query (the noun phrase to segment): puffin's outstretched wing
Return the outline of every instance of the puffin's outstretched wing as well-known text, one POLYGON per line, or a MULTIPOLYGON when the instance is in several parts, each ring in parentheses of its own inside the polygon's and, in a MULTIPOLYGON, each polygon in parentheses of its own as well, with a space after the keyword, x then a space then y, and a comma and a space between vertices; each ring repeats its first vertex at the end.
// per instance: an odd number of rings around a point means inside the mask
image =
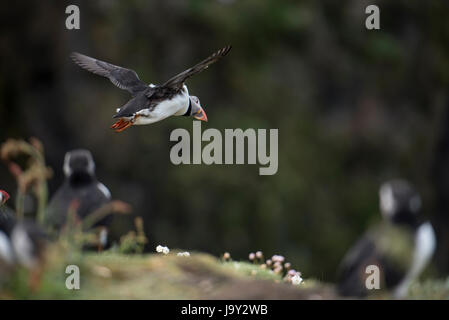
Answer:
POLYGON ((208 66, 214 63, 227 54, 231 50, 232 46, 226 46, 213 54, 204 60, 192 67, 166 81, 162 86, 169 87, 174 87, 178 89, 181 89, 185 81, 185 80, 198 73, 208 68, 208 66))
POLYGON ((136 72, 130 69, 123 68, 79 53, 73 52, 70 57, 71 57, 73 61, 81 67, 93 73, 109 78, 111 82, 119 88, 124 89, 128 91, 133 95, 148 88, 145 83, 140 80, 136 72))

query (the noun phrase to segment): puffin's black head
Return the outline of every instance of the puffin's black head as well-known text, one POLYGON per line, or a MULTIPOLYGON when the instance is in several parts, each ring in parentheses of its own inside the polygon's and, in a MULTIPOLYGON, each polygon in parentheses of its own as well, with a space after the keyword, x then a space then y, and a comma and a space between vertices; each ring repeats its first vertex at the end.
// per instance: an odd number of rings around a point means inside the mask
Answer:
POLYGON ((383 217, 396 224, 405 224, 413 227, 417 225, 417 220, 419 212, 421 208, 421 197, 411 184, 404 180, 398 180, 393 180, 386 182, 381 186, 379 192, 380 207, 383 217))
POLYGON ((64 168, 63 166, 65 176, 72 182, 84 182, 90 181, 95 178, 95 164, 92 155, 89 150, 82 149, 78 149, 66 153, 64 161, 64 168))

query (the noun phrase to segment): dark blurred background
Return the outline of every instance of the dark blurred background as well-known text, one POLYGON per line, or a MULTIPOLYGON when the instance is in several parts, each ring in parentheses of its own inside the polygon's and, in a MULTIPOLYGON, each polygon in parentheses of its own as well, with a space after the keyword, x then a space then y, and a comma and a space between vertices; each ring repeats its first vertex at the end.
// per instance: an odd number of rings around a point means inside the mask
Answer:
MULTIPOLYGON (((338 263, 345 251, 368 226, 380 220, 378 212, 378 186, 386 179, 403 177, 415 184, 423 196, 425 213, 434 223, 438 234, 439 246, 434 265, 436 271, 446 275, 449 267, 449 3, 443 0, 349 1, 210 0, 122 1, 18 1, 2 3, 0 11, 0 139, 37 137, 44 143, 48 165, 55 171, 49 185, 51 195, 63 181, 62 165, 64 153, 73 148, 89 148, 94 154, 99 179, 109 187, 114 197, 132 204, 135 216, 143 216, 151 250, 158 244, 219 254, 228 250, 235 259, 247 258, 249 251, 262 250, 267 254, 283 254, 307 277, 333 281, 338 263), (75 51, 136 70, 144 82, 160 83, 228 44, 234 45, 230 55, 188 82, 190 92, 200 97, 209 119, 201 128, 279 128, 279 170, 275 176, 259 176, 257 165, 173 165, 170 161, 170 131, 179 127, 193 130, 190 118, 171 118, 150 126, 133 127, 118 135, 109 129, 114 111, 129 99, 128 93, 115 88, 109 81, 82 70, 70 61, 69 53, 75 51), (365 27, 365 7, 370 4, 379 5, 381 12, 381 31, 368 31, 365 27), (67 30, 65 8, 71 4, 79 5, 81 12, 81 30, 67 30)), ((113 232, 117 238, 133 227, 131 217, 115 217, 113 232)), ((13 191, 16 185, 5 165, 0 164, 0 180, 2 189, 13 191)))

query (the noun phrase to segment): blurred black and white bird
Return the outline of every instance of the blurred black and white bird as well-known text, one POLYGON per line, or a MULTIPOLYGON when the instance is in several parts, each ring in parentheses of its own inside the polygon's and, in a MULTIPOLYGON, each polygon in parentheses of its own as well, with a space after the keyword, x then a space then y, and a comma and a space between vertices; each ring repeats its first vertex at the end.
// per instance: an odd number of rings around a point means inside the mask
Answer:
POLYGON ((0 224, 5 223, 13 218, 14 214, 13 214, 12 210, 6 207, 5 204, 8 200, 10 198, 9 194, 5 191, 4 190, 0 190, 0 224))
POLYGON ((30 285, 34 286, 38 284, 40 279, 41 269, 44 259, 45 249, 47 245, 47 237, 40 227, 31 221, 19 221, 12 215, 1 208, 10 196, 4 191, 0 189, 0 273, 7 271, 11 271, 15 266, 22 266, 31 271, 30 285))
POLYGON ((194 66, 171 78, 161 85, 147 85, 141 81, 135 71, 121 67, 75 52, 70 55, 73 61, 81 67, 93 73, 109 78, 114 85, 131 93, 132 97, 125 105, 117 109, 117 113, 112 117, 120 119, 110 127, 119 133, 133 125, 145 125, 157 122, 171 116, 191 116, 198 120, 207 121, 207 116, 199 101, 198 97, 189 95, 189 91, 185 83, 187 79, 204 70, 224 56, 231 50, 231 45, 221 49, 194 66))
POLYGON ((15 220, 11 214, 5 210, 4 205, 7 201, 9 199, 9 195, 6 191, 0 190, 0 275, 4 269, 14 263, 15 259, 11 242, 10 237, 13 226, 15 224, 15 220))
MULTIPOLYGON (((83 219, 111 201, 111 193, 105 185, 98 181, 95 172, 95 163, 90 151, 83 149, 78 149, 66 153, 64 161, 63 169, 65 176, 65 180, 62 186, 56 191, 49 204, 44 224, 59 233, 66 224, 70 206, 77 201, 77 208, 76 213, 78 218, 83 219)), ((95 223, 93 227, 99 227, 101 230, 100 235, 100 243, 103 248, 107 243, 107 230, 112 218, 110 214, 95 223)))
POLYGON ((405 297, 412 282, 419 277, 432 258, 436 245, 436 239, 432 225, 428 221, 420 222, 421 197, 408 181, 400 180, 392 180, 383 184, 379 190, 380 208, 383 219, 381 224, 369 230, 346 254, 340 266, 337 288, 340 295, 345 296, 362 297, 372 293, 377 293, 375 289, 367 290, 366 281, 371 272, 367 273, 367 267, 371 265, 378 266, 380 273, 380 289, 386 289, 392 292, 394 297, 399 298, 405 297))

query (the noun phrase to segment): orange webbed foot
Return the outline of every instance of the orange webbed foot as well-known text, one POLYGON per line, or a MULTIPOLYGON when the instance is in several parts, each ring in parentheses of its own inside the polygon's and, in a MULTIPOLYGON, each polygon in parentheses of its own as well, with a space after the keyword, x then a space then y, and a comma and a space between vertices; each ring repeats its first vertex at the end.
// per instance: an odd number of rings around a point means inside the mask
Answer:
POLYGON ((110 128, 115 130, 115 132, 121 132, 133 125, 133 123, 132 121, 120 119, 120 120, 115 123, 110 128))

